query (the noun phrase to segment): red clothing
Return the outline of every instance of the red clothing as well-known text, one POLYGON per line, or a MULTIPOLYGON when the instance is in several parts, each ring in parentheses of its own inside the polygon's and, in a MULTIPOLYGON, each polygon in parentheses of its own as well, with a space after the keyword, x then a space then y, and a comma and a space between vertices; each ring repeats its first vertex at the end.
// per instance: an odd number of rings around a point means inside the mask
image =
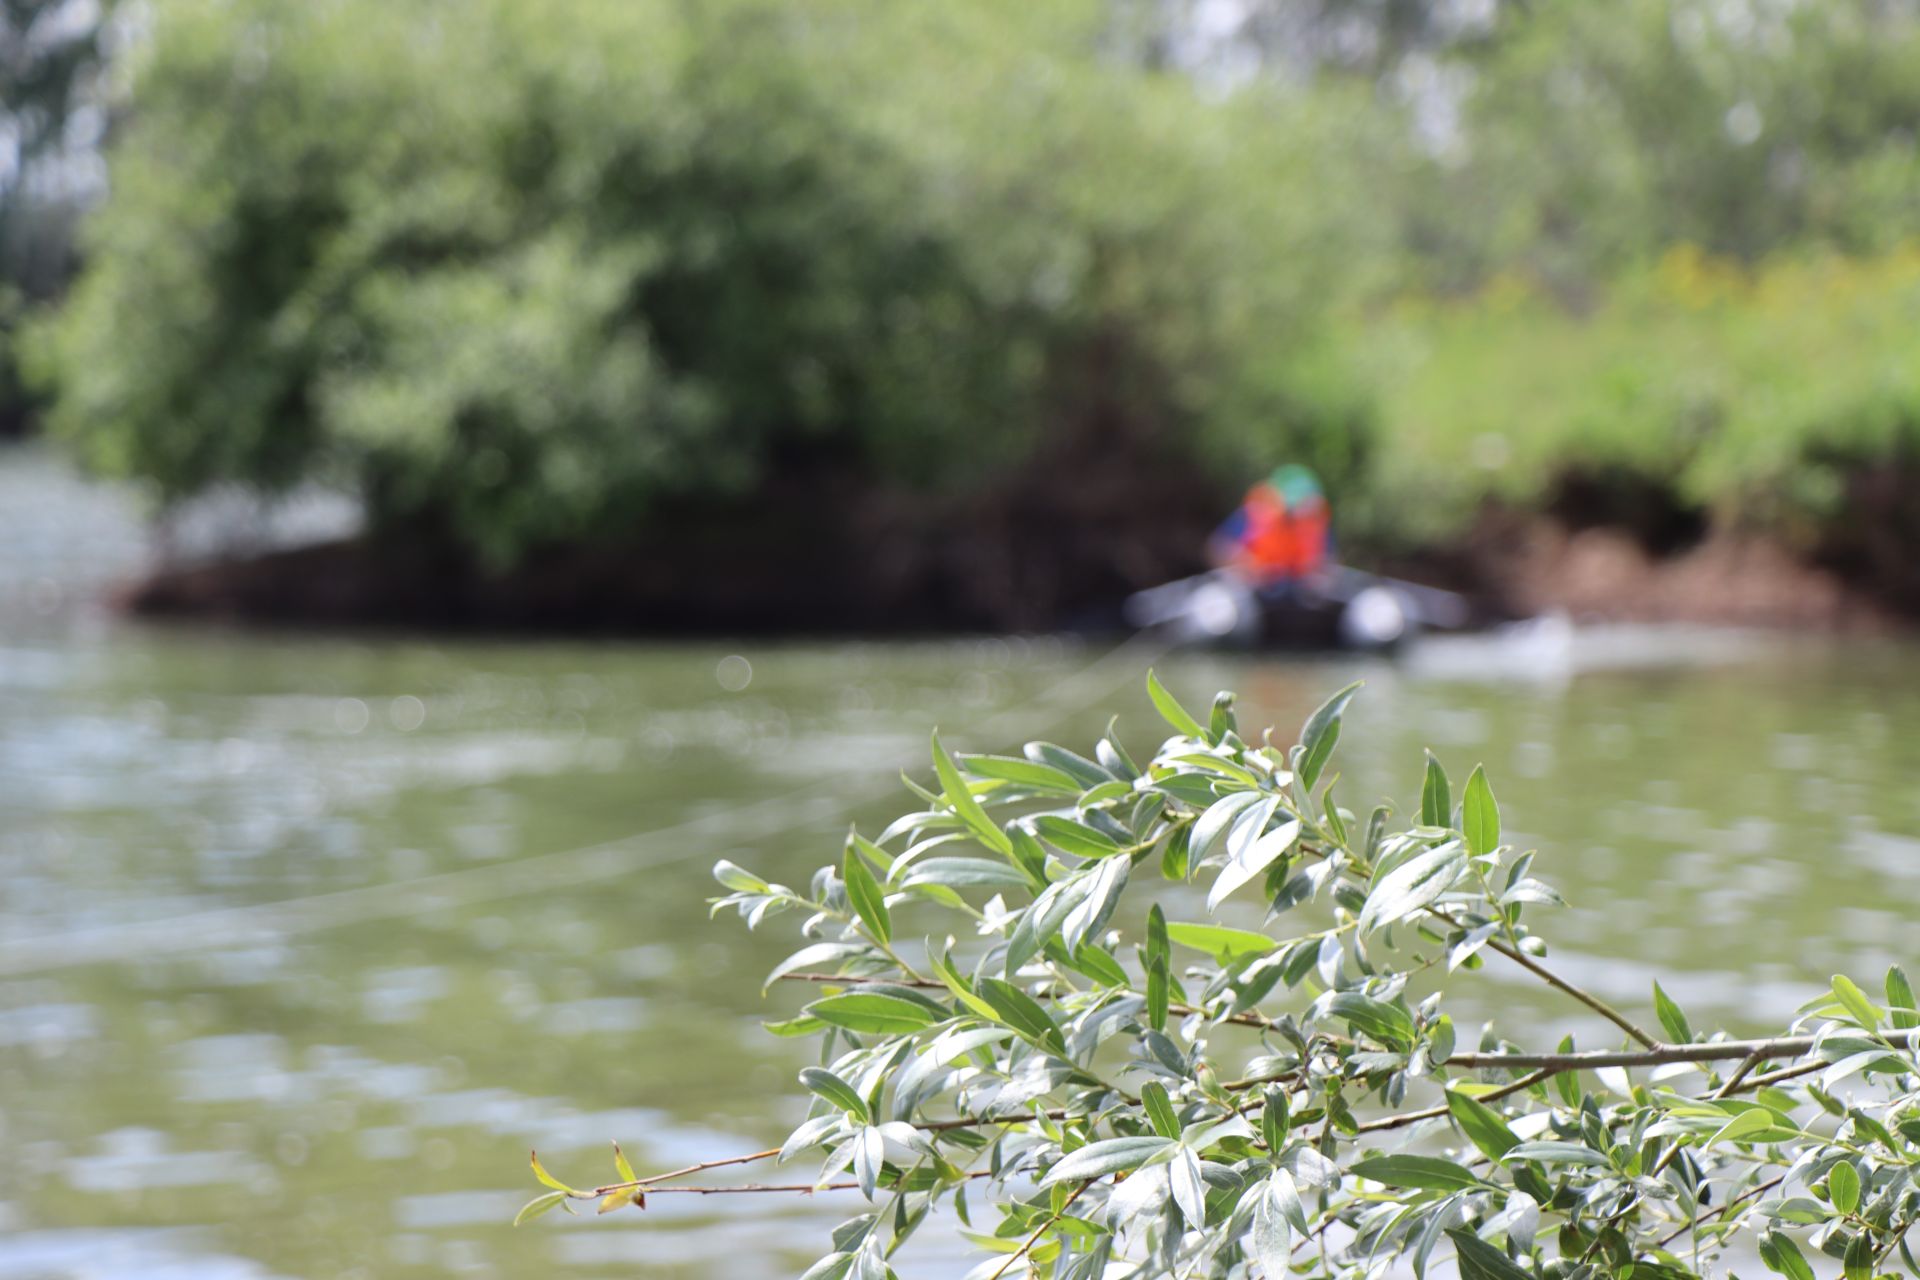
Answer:
POLYGON ((1221 532, 1233 544, 1233 563, 1256 582, 1267 583, 1310 576, 1319 572, 1326 564, 1328 552, 1328 514, 1326 502, 1317 496, 1290 507, 1277 489, 1264 482, 1251 489, 1239 510, 1221 532))

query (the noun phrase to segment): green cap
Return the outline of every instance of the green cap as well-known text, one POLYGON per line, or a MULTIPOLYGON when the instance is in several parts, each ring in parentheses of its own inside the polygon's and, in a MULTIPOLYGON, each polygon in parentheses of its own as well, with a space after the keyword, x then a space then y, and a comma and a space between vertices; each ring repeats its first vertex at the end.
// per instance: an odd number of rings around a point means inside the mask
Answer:
POLYGON ((1310 470, 1297 464, 1290 464, 1274 469, 1269 478, 1270 485, 1280 493, 1288 506, 1300 505, 1323 497, 1323 492, 1316 478, 1310 470))

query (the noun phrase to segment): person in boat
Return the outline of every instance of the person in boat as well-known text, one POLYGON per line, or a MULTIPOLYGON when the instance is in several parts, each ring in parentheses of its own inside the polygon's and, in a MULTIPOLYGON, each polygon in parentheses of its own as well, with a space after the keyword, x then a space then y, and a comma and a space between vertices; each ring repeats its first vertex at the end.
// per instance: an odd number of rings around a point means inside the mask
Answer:
POLYGON ((1279 467, 1251 489, 1235 512, 1214 532, 1209 542, 1209 555, 1215 565, 1242 578, 1252 588, 1266 598, 1286 595, 1325 574, 1330 562, 1331 542, 1328 504, 1314 473, 1297 464, 1279 467))

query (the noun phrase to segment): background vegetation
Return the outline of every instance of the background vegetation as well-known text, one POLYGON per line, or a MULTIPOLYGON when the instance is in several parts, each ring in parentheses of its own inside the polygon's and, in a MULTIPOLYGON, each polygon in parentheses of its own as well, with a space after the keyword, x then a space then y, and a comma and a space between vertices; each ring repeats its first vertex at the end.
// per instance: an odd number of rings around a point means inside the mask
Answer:
POLYGON ((1653 480, 1713 521, 1756 524, 1816 549, 1845 538, 1850 487, 1911 449, 1920 9, 1902 0, 1803 5, 1640 0, 1617 6, 1249 1, 1226 23, 1178 0, 905 7, 856 1, 529 6, 168 0, 129 46, 110 154, 111 194, 86 230, 85 269, 67 304, 28 344, 59 436, 102 470, 144 478, 167 500, 228 480, 277 488, 314 475, 364 493, 377 526, 468 548, 498 566, 543 547, 625 536, 666 503, 749 503, 778 475, 853 477, 856 492, 991 490, 1026 465, 1095 453, 1115 440, 1222 498, 1275 458, 1304 459, 1326 474, 1351 539, 1400 546, 1457 536, 1485 496, 1542 506, 1559 477, 1599 465, 1653 480))

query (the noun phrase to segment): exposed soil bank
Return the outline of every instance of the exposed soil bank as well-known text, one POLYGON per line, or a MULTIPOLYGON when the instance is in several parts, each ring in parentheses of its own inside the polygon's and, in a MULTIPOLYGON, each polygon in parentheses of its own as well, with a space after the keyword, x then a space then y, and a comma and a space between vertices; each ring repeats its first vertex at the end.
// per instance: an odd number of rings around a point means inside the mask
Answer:
POLYGON ((748 506, 662 511, 651 532, 626 545, 552 550, 509 570, 496 571, 434 540, 400 536, 331 544, 161 573, 132 589, 126 602, 138 613, 300 624, 395 624, 426 627, 656 634, 1013 631, 1114 626, 1126 593, 1200 570, 1204 540, 1232 499, 1188 468, 1121 450, 1061 449, 990 492, 940 501, 863 487, 843 477, 785 475, 748 506))
MULTIPOLYGON (((127 601, 139 613, 309 625, 395 624, 426 627, 650 634, 907 632, 1111 627, 1126 592, 1193 571, 1215 507, 1175 502, 1121 525, 1086 519, 1069 504, 1004 499, 983 523, 941 531, 898 511, 870 511, 846 524, 820 510, 784 512, 771 534, 692 526, 632 547, 551 553, 504 574, 417 544, 338 543, 160 574, 134 588, 127 601)), ((1595 619, 1723 624, 1817 631, 1889 630, 1912 623, 1834 569, 1807 562, 1767 539, 1712 532, 1682 550, 1650 552, 1634 531, 1606 525, 1575 529, 1552 517, 1492 511, 1462 543, 1399 567, 1411 576, 1465 590, 1492 616, 1526 616, 1556 609, 1595 619)))
MULTIPOLYGON (((431 628, 673 635, 729 633, 841 634, 1115 628, 1127 593, 1201 570, 1205 538, 1236 497, 1186 459, 1112 423, 1063 434, 1002 482, 969 496, 934 499, 868 485, 826 464, 779 473, 750 502, 662 511, 626 544, 554 549, 499 571, 437 538, 404 532, 159 573, 131 590, 126 601, 138 613, 305 625, 393 624, 431 628)), ((1811 630, 1890 629, 1920 618, 1920 521, 1903 498, 1919 486, 1856 475, 1851 540, 1829 535, 1809 553, 1797 553, 1764 536, 1725 531, 1656 482, 1617 473, 1566 473, 1536 509, 1488 508, 1458 542, 1389 563, 1355 555, 1356 562, 1468 593, 1487 617, 1524 617, 1556 609, 1595 619, 1744 625, 1811 630)))
POLYGON ((1690 545, 1666 551, 1650 550, 1635 530, 1616 526, 1573 528, 1553 517, 1488 513, 1461 551, 1472 585, 1506 611, 1521 616, 1562 609, 1574 615, 1624 621, 1701 623, 1819 631, 1887 629, 1902 624, 1896 613, 1842 573, 1801 558, 1766 537, 1711 530, 1690 545))

